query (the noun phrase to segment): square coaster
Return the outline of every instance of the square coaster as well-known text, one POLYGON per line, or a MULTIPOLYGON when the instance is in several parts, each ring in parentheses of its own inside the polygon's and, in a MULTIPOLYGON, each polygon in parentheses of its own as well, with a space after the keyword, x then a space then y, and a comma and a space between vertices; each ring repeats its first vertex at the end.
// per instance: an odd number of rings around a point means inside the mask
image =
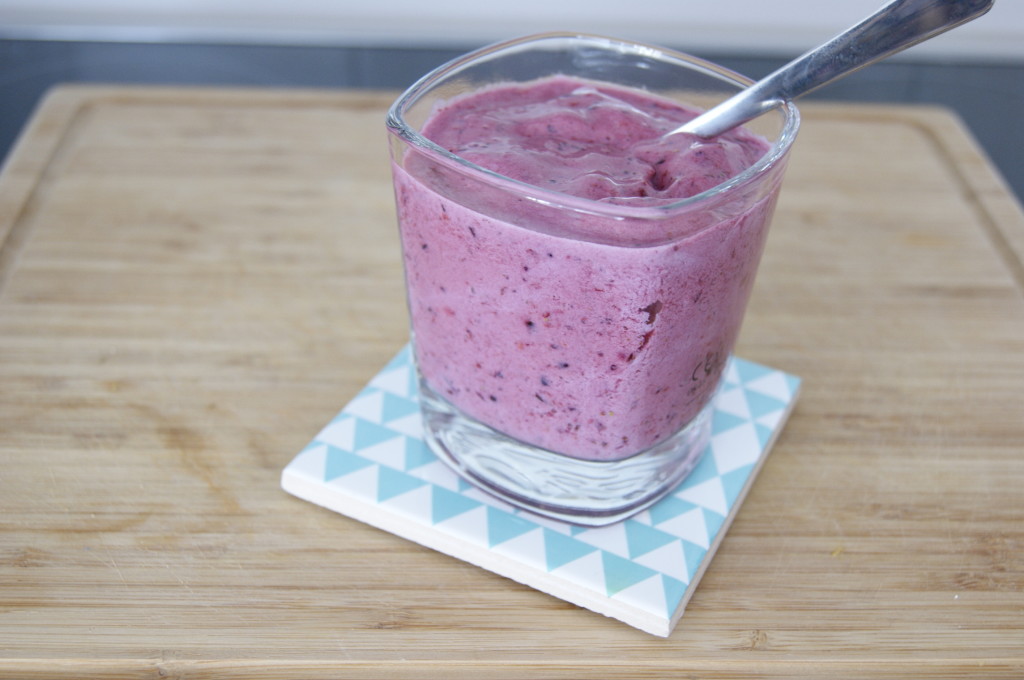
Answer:
POLYGON ((674 492, 643 512, 609 527, 587 528, 545 518, 515 508, 474 487, 450 470, 424 443, 411 350, 408 345, 283 469, 282 489, 298 497, 486 569, 657 636, 669 636, 797 400, 800 380, 783 372, 737 358, 731 360, 716 398, 711 441, 700 463, 674 492))

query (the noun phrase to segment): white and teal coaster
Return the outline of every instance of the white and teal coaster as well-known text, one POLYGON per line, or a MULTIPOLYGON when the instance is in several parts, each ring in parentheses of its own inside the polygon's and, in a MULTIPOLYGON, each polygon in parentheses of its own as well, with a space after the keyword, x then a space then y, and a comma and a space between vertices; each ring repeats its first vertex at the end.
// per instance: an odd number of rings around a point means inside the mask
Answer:
POLYGON ((636 516, 605 528, 585 528, 540 517, 517 509, 463 481, 429 450, 422 440, 415 371, 407 345, 283 470, 282 487, 296 496, 659 636, 670 635, 794 405, 800 384, 798 377, 740 359, 732 359, 716 399, 711 443, 700 463, 672 494, 636 516))

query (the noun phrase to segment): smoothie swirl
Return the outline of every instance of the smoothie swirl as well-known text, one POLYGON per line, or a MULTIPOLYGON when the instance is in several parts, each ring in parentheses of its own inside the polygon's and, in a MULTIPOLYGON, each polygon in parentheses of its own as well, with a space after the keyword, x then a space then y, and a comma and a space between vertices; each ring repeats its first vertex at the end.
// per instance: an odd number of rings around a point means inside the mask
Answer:
POLYGON ((535 186, 593 200, 629 203, 641 198, 644 204, 654 205, 687 198, 714 187, 751 166, 768 150, 767 141, 742 129, 710 140, 682 134, 666 141, 662 136, 695 116, 698 112, 643 93, 566 78, 552 78, 524 86, 507 86, 480 91, 436 112, 424 127, 422 134, 447 150, 486 169, 535 186))

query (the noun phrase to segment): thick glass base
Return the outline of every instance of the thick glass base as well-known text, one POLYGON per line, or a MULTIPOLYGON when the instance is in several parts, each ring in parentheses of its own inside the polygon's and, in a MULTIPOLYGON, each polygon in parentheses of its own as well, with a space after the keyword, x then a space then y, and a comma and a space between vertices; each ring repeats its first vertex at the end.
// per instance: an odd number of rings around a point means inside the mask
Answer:
POLYGON ((672 491, 693 469, 707 447, 710 437, 712 404, 708 404, 688 426, 651 448, 628 458, 615 461, 592 461, 576 459, 515 440, 464 414, 420 380, 420 399, 424 422, 424 438, 432 450, 464 478, 511 504, 541 515, 585 526, 601 526, 615 523, 647 508, 672 491))

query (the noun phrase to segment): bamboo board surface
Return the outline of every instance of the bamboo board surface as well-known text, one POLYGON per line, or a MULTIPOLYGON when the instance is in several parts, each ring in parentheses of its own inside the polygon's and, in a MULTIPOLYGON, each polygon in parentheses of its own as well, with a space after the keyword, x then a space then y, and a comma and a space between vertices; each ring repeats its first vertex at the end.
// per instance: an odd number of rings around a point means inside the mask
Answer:
POLYGON ((394 93, 63 87, 45 100, 0 176, 0 678, 297 678, 750 678, 1021 678, 1024 664, 1024 214, 956 118, 937 109, 808 105, 737 354, 802 377, 804 394, 673 636, 657 638, 291 497, 279 489, 280 470, 406 341, 408 331, 382 119, 394 93))

